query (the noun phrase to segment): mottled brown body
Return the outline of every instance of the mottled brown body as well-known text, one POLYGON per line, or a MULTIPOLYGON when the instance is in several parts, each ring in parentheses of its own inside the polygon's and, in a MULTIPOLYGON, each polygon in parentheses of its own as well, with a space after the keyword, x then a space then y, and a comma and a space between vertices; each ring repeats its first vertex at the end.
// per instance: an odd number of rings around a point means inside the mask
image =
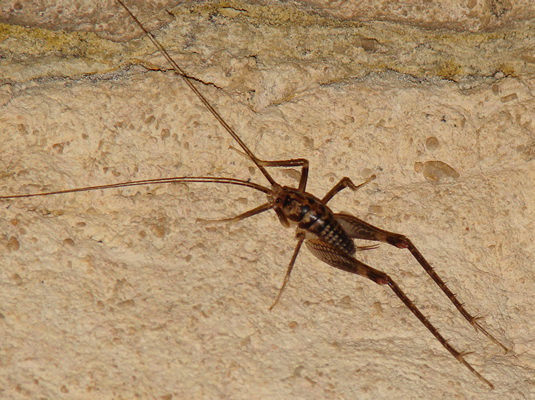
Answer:
POLYGON ((349 237, 335 217, 331 209, 322 203, 320 199, 309 193, 301 193, 296 188, 280 187, 272 188, 273 193, 270 195, 273 207, 282 225, 286 227, 297 226, 297 232, 307 232, 307 239, 319 239, 331 245, 341 251, 352 256, 356 253, 356 249, 353 240, 349 237))

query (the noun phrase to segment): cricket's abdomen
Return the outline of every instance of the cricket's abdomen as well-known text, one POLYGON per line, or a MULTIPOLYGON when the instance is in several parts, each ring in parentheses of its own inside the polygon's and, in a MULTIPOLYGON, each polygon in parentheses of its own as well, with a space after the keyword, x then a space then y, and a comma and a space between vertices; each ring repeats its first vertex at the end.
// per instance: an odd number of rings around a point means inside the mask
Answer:
POLYGON ((333 212, 316 197, 308 193, 301 193, 295 189, 287 187, 274 188, 272 201, 274 202, 274 208, 282 224, 286 226, 295 225, 301 230, 335 247, 346 254, 354 255, 356 251, 353 240, 347 235, 340 224, 335 218, 333 212))

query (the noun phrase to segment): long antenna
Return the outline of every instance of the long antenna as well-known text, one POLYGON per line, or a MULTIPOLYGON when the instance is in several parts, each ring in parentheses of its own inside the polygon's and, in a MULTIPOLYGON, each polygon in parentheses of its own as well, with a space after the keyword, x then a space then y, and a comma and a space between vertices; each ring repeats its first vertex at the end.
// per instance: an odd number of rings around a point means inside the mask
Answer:
POLYGON ((22 194, 16 195, 0 196, 0 200, 9 199, 24 198, 53 195, 97 190, 115 188, 153 184, 172 183, 183 183, 187 182, 192 183, 207 183, 205 182, 228 184, 249 187, 267 194, 271 193, 271 189, 255 183, 238 179, 231 178, 211 177, 173 177, 171 178, 164 178, 144 180, 126 182, 94 186, 71 189, 38 193, 30 194, 22 194))
POLYGON ((236 133, 226 122, 200 91, 194 85, 191 78, 186 73, 173 59, 152 33, 147 30, 130 10, 123 2, 122 0, 117 0, 128 13, 149 39, 166 59, 172 67, 177 75, 181 76, 181 77, 189 87, 197 96, 204 105, 212 114, 229 134, 233 137, 248 156, 254 163, 266 178, 272 186, 276 186, 277 184, 264 167, 259 163, 257 158, 236 133))

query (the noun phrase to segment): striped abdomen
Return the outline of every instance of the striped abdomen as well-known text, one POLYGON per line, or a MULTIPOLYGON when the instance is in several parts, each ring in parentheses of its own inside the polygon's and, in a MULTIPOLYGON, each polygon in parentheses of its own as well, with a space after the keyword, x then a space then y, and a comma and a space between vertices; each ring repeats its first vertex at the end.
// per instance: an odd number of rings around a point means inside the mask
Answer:
POLYGON ((300 193, 295 189, 287 187, 274 188, 271 200, 274 208, 282 224, 287 227, 296 225, 298 228, 311 234, 323 241, 330 244, 343 252, 352 256, 356 252, 353 240, 348 236, 335 218, 332 211, 313 195, 306 193, 300 193))

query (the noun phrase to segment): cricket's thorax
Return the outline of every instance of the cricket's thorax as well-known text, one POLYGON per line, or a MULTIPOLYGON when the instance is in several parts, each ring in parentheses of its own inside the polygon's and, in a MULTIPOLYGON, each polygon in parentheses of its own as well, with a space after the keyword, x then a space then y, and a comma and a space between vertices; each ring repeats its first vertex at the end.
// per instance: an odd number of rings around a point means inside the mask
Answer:
POLYGON ((280 186, 273 188, 273 192, 270 197, 270 201, 277 214, 282 225, 286 227, 295 226, 299 229, 320 239, 334 246, 347 254, 353 255, 356 252, 353 240, 348 236, 334 216, 333 212, 316 197, 308 193, 302 193, 293 188, 280 186))

